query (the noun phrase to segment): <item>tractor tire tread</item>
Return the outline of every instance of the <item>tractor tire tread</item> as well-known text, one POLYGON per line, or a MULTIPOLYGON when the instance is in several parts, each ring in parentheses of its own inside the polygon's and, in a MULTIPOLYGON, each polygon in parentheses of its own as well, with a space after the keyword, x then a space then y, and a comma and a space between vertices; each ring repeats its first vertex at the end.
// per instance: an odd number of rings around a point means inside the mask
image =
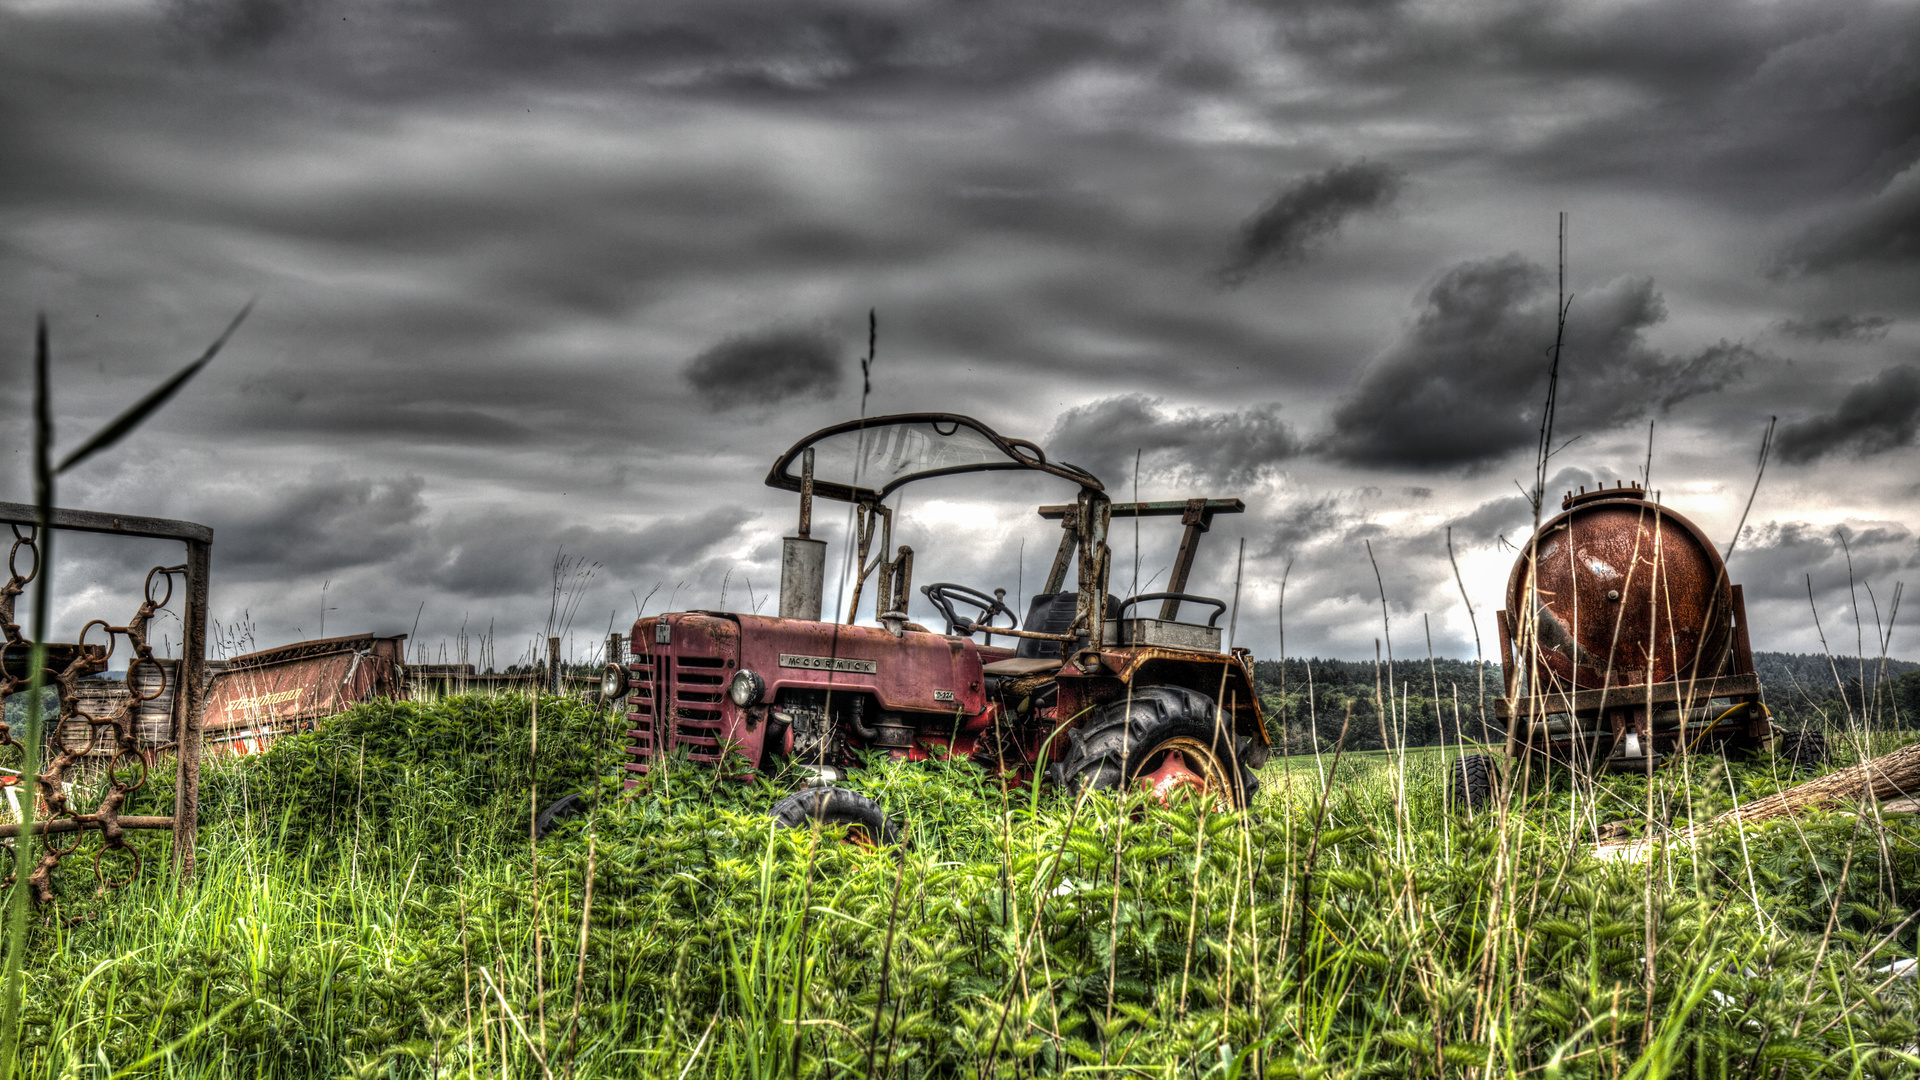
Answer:
POLYGON ((1826 766, 1828 759, 1828 748, 1824 730, 1800 730, 1784 732, 1780 735, 1778 746, 1779 755, 1788 765, 1791 772, 1815 772, 1826 766))
POLYGON ((576 790, 567 793, 550 803, 536 815, 534 822, 535 839, 543 839, 568 820, 584 814, 592 809, 594 801, 591 793, 584 790, 576 790))
POLYGON ((895 845, 900 842, 900 830, 877 801, 846 788, 834 787, 802 788, 776 803, 771 812, 776 825, 783 828, 809 828, 816 818, 823 824, 860 825, 877 844, 895 845))
POLYGON ((1494 781, 1497 771, 1494 757, 1486 754, 1463 754, 1454 760, 1450 766, 1448 790, 1450 807, 1477 810, 1491 802, 1494 796, 1494 781))
POLYGON ((1085 726, 1068 732, 1069 749, 1064 759, 1048 769, 1049 779, 1076 794, 1089 788, 1112 789, 1120 787, 1126 768, 1126 757, 1137 746, 1159 741, 1171 727, 1208 737, 1212 732, 1223 759, 1233 762, 1238 774, 1236 805, 1247 806, 1258 787, 1258 778, 1238 760, 1231 730, 1213 733, 1215 702, 1204 694, 1178 685, 1135 688, 1127 698, 1107 704, 1085 726))

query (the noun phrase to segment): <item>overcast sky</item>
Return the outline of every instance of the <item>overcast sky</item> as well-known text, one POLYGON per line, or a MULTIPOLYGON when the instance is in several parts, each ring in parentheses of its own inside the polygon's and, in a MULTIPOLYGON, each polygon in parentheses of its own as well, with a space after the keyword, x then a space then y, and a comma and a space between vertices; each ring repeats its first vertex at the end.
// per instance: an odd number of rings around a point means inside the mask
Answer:
MULTIPOLYGON (((1486 651, 1526 508, 1555 302, 1556 213, 1567 211, 1570 308, 1553 490, 1642 476, 1653 426, 1651 485, 1724 546, 1742 515, 1769 416, 1780 418, 1774 454, 1729 569, 1748 592, 1756 648, 1818 650, 1811 595, 1835 651, 1854 651, 1856 594, 1870 642, 1899 582, 1920 580, 1920 5, 1842 0, 1082 2, 272 0, 0 0, 0 347, 2 499, 29 497, 28 362, 36 311, 51 320, 59 446, 69 448, 203 348, 250 298, 258 304, 227 350, 145 430, 61 480, 63 505, 193 519, 215 528, 213 618, 267 645, 338 632, 412 630, 431 658, 490 627, 503 664, 549 623, 556 554, 569 558, 575 651, 668 605, 770 610, 794 499, 761 485, 773 457, 808 431, 859 414, 869 308, 879 312, 868 412, 959 411, 1097 472, 1118 498, 1140 497, 1241 496, 1248 513, 1216 521, 1193 586, 1230 596, 1237 541, 1247 545, 1238 641, 1272 655, 1285 573, 1287 652, 1369 658, 1382 629, 1369 540, 1390 602, 1395 654, 1464 656, 1477 647, 1445 547, 1449 528, 1486 651)), ((970 481, 909 488, 896 540, 917 548, 916 580, 1032 590, 1060 533, 1030 510, 1071 486, 970 481)), ((166 547, 75 538, 57 569, 62 623, 127 618, 139 576, 166 547)), ((1116 587, 1161 588, 1178 528, 1166 522, 1115 530, 1116 587)), ((1895 625, 1892 653, 1920 655, 1920 637, 1895 625)))

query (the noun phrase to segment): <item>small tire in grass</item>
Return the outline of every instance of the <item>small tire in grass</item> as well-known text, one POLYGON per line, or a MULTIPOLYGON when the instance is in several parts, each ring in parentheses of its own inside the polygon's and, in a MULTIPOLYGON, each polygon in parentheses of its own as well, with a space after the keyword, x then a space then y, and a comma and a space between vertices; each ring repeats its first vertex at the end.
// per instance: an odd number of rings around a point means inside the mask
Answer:
POLYGON ((837 787, 804 788, 776 803, 771 811, 777 826, 787 828, 810 828, 815 820, 824 825, 845 825, 848 842, 863 846, 897 845, 900 841, 899 830, 876 801, 851 790, 837 787))
POLYGON ((1788 766, 1791 772, 1816 772, 1827 764, 1828 752, 1824 731, 1815 730, 1786 731, 1779 735, 1776 745, 1777 754, 1788 766))
POLYGON ((1475 811, 1491 803, 1494 795, 1495 759, 1489 754, 1464 754, 1452 761, 1449 774, 1448 803, 1451 808, 1475 811))
POLYGON ((568 793, 555 800, 537 814, 534 820, 535 839, 544 839, 558 828, 564 827, 572 820, 583 816, 592 808, 593 800, 590 793, 580 790, 568 793))

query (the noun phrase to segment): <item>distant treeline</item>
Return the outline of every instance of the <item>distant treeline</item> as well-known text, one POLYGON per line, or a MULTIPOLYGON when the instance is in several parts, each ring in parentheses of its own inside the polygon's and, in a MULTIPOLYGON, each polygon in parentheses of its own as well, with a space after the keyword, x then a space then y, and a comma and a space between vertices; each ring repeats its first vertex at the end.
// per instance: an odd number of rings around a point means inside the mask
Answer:
POLYGON ((1920 728, 1920 663, 1871 657, 1837 656, 1830 658, 1824 654, 1755 653, 1754 661, 1775 719, 1794 727, 1841 726, 1855 721, 1879 727, 1920 728))
POLYGON ((1352 751, 1445 743, 1495 741, 1503 736, 1494 719, 1494 703, 1502 693, 1501 665, 1449 659, 1397 660, 1390 665, 1383 662, 1287 658, 1283 669, 1280 661, 1255 661, 1255 679, 1277 751, 1313 754, 1316 738, 1321 749, 1337 747, 1344 723, 1347 729, 1346 747, 1352 751))
MULTIPOLYGON (((1500 664, 1446 659, 1396 660, 1393 664, 1313 658, 1288 658, 1283 671, 1281 661, 1256 661, 1255 678, 1277 750, 1298 754, 1335 748, 1344 722, 1347 726, 1347 749, 1356 750, 1500 740, 1505 736, 1494 715, 1494 704, 1504 691, 1500 664)), ((1837 726, 1864 721, 1878 727, 1920 727, 1920 662, 1829 657, 1822 654, 1756 652, 1754 665, 1776 722, 1792 728, 1837 726)))

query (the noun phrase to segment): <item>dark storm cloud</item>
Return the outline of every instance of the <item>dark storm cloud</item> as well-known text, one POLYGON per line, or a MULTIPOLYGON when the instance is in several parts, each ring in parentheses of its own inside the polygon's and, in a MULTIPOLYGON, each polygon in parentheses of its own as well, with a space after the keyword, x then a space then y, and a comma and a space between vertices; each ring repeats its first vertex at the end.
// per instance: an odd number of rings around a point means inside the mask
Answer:
POLYGON ((1279 405, 1254 406, 1243 410, 1210 411, 1194 408, 1167 410, 1163 399, 1140 393, 1102 399, 1070 410, 1057 420, 1045 443, 1050 457, 1086 468, 1117 492, 1132 476, 1135 451, 1141 451, 1141 471, 1187 484, 1248 485, 1269 477, 1301 449, 1291 429, 1278 417, 1279 405))
POLYGON ((423 478, 407 477, 390 480, 323 479, 279 485, 229 508, 210 508, 204 520, 216 530, 218 564, 223 575, 235 574, 248 581, 272 576, 290 564, 312 574, 374 564, 408 555, 428 540, 423 478))
POLYGON ((1920 164, 1913 165, 1897 177, 1879 195, 1839 215, 1835 220, 1811 232, 1783 254, 1775 271, 1776 276, 1798 273, 1817 273, 1861 265, 1912 268, 1920 261, 1920 164))
POLYGON ((1243 224, 1237 250, 1218 274, 1224 283, 1236 286, 1243 283, 1265 265, 1299 261, 1355 214, 1386 208, 1398 197, 1402 181, 1400 172, 1386 165, 1362 160, 1335 165, 1323 172, 1293 182, 1282 188, 1264 208, 1243 224))
POLYGON ((1873 190, 1912 160, 1913 139, 1920 135, 1920 25, 1904 5, 1861 3, 1656 2, 1624 6, 1564 4, 1501 5, 1337 4, 1276 0, 1261 5, 1273 12, 1284 46, 1324 77, 1357 93, 1390 89, 1403 94, 1403 109, 1444 122, 1473 109, 1543 121, 1490 132, 1503 145, 1490 151, 1542 178, 1656 182, 1751 205, 1780 206, 1799 198, 1873 190))
MULTIPOLYGON (((1535 443, 1554 333, 1555 294, 1548 271, 1515 253, 1504 257, 1460 264, 1440 276, 1410 330, 1367 368, 1348 397, 1333 411, 1331 432, 1321 449, 1329 456, 1358 465, 1436 470, 1483 465, 1535 443)), ((1610 428, 1723 386, 1739 376, 1754 356, 1744 345, 1723 343, 1686 358, 1669 357, 1646 344, 1643 334, 1666 317, 1664 303, 1649 278, 1633 276, 1577 293, 1569 316, 1558 397, 1556 440, 1610 428)))
MULTIPOLYGON (((1848 590, 1850 555, 1852 581, 1872 584, 1882 600, 1889 599, 1883 590, 1886 579, 1909 575, 1920 565, 1920 540, 1907 526, 1893 522, 1850 522, 1840 527, 1787 520, 1746 529, 1729 564, 1729 576, 1740 584, 1749 599, 1796 602, 1804 609, 1808 597, 1809 575, 1815 596, 1838 593, 1844 598, 1848 590)), ((1863 589, 1859 594, 1863 602, 1869 599, 1863 589)))
POLYGON ((174 0, 169 15, 177 30, 187 39, 202 44, 216 55, 232 55, 267 46, 298 27, 309 5, 305 0, 174 0))
POLYGON ((1887 316, 1844 314, 1833 314, 1802 319, 1786 319, 1776 324, 1776 329, 1783 334, 1813 341, 1872 341, 1884 338, 1895 320, 1887 316))
POLYGON ((1266 544, 1256 550, 1255 558, 1293 557, 1303 548, 1345 538, 1350 530, 1366 516, 1351 492, 1323 495, 1285 505, 1265 518, 1266 544))
POLYGON ((1902 365, 1889 368, 1851 387, 1834 410, 1781 426, 1773 448, 1783 461, 1802 465, 1823 457, 1847 453, 1859 458, 1911 445, 1920 429, 1920 367, 1902 365))
MULTIPOLYGON (((1484 502, 1470 511, 1451 520, 1440 530, 1443 536, 1448 527, 1452 530, 1457 545, 1498 543, 1503 540, 1516 546, 1532 532, 1533 510, 1527 495, 1516 494, 1484 502)), ((1541 519, 1545 521, 1557 513, 1564 493, 1596 484, 1593 473, 1577 468, 1564 468, 1553 475, 1546 484, 1541 519)))
POLYGON ((771 406, 793 401, 824 400, 837 393, 842 373, 838 344, 822 335, 806 330, 775 330, 728 340, 689 361, 683 371, 684 378, 713 411, 723 411, 749 406, 771 406))
MULTIPOLYGON (((253 290, 263 301, 231 359, 234 380, 196 383, 124 457, 92 473, 102 505, 206 520, 219 527, 217 616, 276 608, 274 643, 314 618, 314 592, 330 573, 342 625, 407 626, 425 598, 424 640, 470 603, 478 622, 545 617, 554 549, 602 562, 600 613, 665 580, 652 605, 713 606, 735 557, 762 592, 778 549, 751 519, 766 458, 798 432, 845 417, 841 400, 782 410, 780 435, 745 410, 710 417, 683 372, 690 357, 747 328, 827 325, 845 343, 870 304, 893 312, 902 363, 876 387, 876 409, 944 406, 1039 427, 1074 402, 1136 390, 1160 404, 1099 413, 1071 432, 1118 495, 1139 447, 1159 477, 1193 465, 1270 481, 1302 441, 1258 402, 1282 400, 1300 432, 1333 380, 1378 407, 1381 428, 1335 429, 1332 447, 1404 459, 1440 439, 1376 384, 1352 385, 1354 359, 1435 353, 1438 328, 1380 350, 1414 279, 1477 252, 1507 250, 1518 217, 1570 205, 1578 265, 1657 265, 1688 340, 1709 341, 1825 303, 1909 317, 1896 262, 1860 249, 1851 214, 1818 234, 1861 290, 1757 314, 1744 244, 1827 207, 1868 206, 1914 156, 1916 24, 1902 7, 1854 0, 1655 0, 1623 6, 1213 0, 1197 5, 1011 0, 916 6, 845 0, 608 1, 186 0, 168 22, 157 5, 0 4, 0 119, 10 164, 0 171, 0 315, 23 327, 42 298, 70 321, 137 308, 63 371, 63 422, 92 428, 167 372, 116 361, 111 349, 207 312, 214 329, 253 290), (1270 297, 1208 287, 1245 215, 1274 199, 1254 273, 1297 251, 1313 217, 1281 212, 1277 183, 1367 154, 1421 177, 1419 217, 1392 231, 1346 216, 1323 275, 1287 274, 1270 297), (403 481, 300 481, 317 460, 339 477, 424 475, 423 510, 406 502, 403 481), (245 498, 199 492, 238 461, 258 479, 245 498), (325 501, 380 551, 282 503, 325 501), (1621 235, 1589 249, 1579 230, 1618 225, 1621 235), (1197 401, 1225 434, 1180 412, 1197 401), (1082 431, 1104 418, 1137 430, 1082 431)), ((1452 520, 1469 583, 1500 533, 1525 538, 1525 504, 1438 483, 1432 501, 1408 505, 1427 460, 1395 474, 1312 465, 1317 487, 1270 519, 1273 543, 1301 551, 1288 594, 1289 642, 1338 640, 1341 655, 1368 655, 1382 628, 1362 539, 1374 541, 1403 646, 1406 614, 1458 604, 1440 530, 1452 520)), ((1574 332, 1624 328, 1627 340, 1571 346, 1562 431, 1577 435, 1718 385, 1751 357, 1738 346, 1663 355, 1653 292, 1580 286, 1574 332), (1644 382, 1640 406, 1621 406, 1607 357, 1644 382)), ((1447 340, 1495 342, 1521 366, 1482 389, 1457 367, 1396 369, 1421 394, 1461 381, 1435 421, 1495 447, 1531 447, 1553 305, 1539 287, 1447 340)), ((1896 518, 1830 459, 1805 476, 1820 514, 1896 518)), ((1726 431, 1696 406, 1677 417, 1679 446, 1710 462, 1726 431)), ((193 355, 206 335, 188 326, 173 339, 193 355)))
POLYGON ((1163 63, 1175 77, 1222 77, 1218 65, 1187 56, 1170 30, 1180 22, 1155 4, 1117 0, 1094 12, 1060 2, 990 3, 968 8, 863 5, 830 0, 768 4, 740 0, 664 0, 638 5, 579 0, 549 3, 424 0, 399 7, 323 0, 195 0, 175 20, 193 39, 231 54, 304 36, 303 48, 335 62, 337 73, 392 89, 475 84, 483 75, 616 72, 674 90, 721 91, 745 97, 814 97, 837 90, 900 86, 907 78, 923 83, 1004 87, 1041 79, 1082 63, 1163 63), (393 68, 392 60, 416 50, 432 59, 407 72, 393 68))
POLYGON ((553 553, 558 550, 601 564, 608 576, 634 584, 674 572, 696 573, 696 565, 717 547, 738 538, 754 513, 732 507, 715 507, 701 513, 661 520, 637 530, 572 525, 556 528, 552 521, 528 517, 506 516, 442 521, 435 529, 442 545, 414 560, 413 578, 459 596, 481 598, 529 595, 551 587, 553 553))

